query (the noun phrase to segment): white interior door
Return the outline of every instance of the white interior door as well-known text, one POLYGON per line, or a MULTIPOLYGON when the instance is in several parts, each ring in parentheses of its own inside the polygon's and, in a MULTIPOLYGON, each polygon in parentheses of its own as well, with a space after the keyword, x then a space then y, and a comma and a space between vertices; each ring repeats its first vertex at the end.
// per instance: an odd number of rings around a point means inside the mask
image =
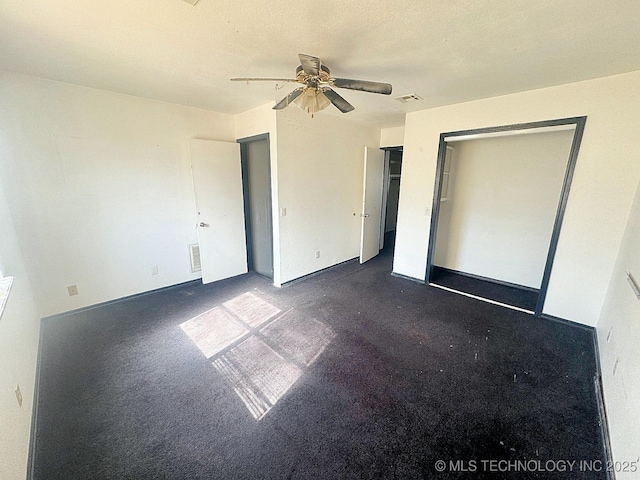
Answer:
POLYGON ((203 284, 242 274, 247 272, 247 261, 242 177, 239 145, 236 143, 197 139, 191 139, 191 148, 192 170, 197 212, 197 223, 203 284))
POLYGON ((384 166, 384 152, 380 149, 365 147, 365 154, 364 165, 363 198, 361 216, 361 233, 360 256, 360 263, 364 263, 377 255, 380 251, 381 217, 383 190, 384 166))

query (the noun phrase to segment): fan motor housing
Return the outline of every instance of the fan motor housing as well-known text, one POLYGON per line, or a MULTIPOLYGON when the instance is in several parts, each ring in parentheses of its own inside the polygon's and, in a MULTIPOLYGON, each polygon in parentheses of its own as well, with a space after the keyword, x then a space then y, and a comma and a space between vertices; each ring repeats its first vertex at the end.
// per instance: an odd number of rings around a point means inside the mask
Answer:
POLYGON ((320 71, 318 75, 310 75, 304 72, 302 64, 296 68, 296 77, 300 83, 302 83, 311 88, 317 88, 323 83, 328 83, 330 79, 330 72, 329 68, 324 65, 320 65, 320 71))
MULTIPOLYGON (((326 73, 329 77, 330 73, 330 69, 324 65, 320 65, 320 69, 322 72, 326 72, 326 73)), ((303 67, 304 66, 300 65, 296 68, 296 75, 297 75, 301 72, 303 72, 303 67)))

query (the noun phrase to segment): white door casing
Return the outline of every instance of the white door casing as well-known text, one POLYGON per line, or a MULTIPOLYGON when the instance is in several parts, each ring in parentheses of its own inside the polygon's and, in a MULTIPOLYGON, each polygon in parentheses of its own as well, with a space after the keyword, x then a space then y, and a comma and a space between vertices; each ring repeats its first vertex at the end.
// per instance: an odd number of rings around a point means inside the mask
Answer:
POLYGON ((364 158, 363 198, 361 216, 360 264, 364 263, 377 255, 380 250, 381 211, 382 207, 384 169, 384 151, 376 148, 365 147, 364 158))
POLYGON ((202 282, 207 283, 242 274, 247 272, 247 260, 242 177, 240 155, 240 148, 237 143, 198 139, 190 140, 193 179, 197 213, 197 225, 202 271, 202 282))

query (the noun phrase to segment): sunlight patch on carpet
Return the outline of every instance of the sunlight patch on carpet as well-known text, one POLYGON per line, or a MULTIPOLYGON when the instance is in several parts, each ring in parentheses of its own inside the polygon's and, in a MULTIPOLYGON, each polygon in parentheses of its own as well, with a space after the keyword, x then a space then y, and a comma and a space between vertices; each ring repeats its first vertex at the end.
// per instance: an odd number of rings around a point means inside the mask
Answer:
POLYGON ((292 357, 297 362, 309 366, 317 359, 335 336, 333 331, 323 323, 315 319, 310 318, 295 310, 290 310, 281 317, 263 328, 261 332, 275 344, 292 357))
POLYGON ((224 303, 223 305, 251 327, 257 327, 281 311, 280 309, 263 300, 251 293, 247 292, 224 303))
POLYGON ((239 322, 228 312, 223 308, 218 306, 188 321, 181 324, 180 327, 190 338, 208 359, 218 353, 248 332, 250 331, 239 322))
POLYGON ((302 374, 302 370, 292 363, 288 361, 255 336, 252 336, 221 356, 213 362, 214 367, 233 385, 234 390, 242 400, 255 418, 260 419, 270 410, 302 374))
POLYGON ((282 310, 248 291, 179 325, 230 385, 254 418, 261 420, 297 381, 306 369, 316 361, 336 335, 329 326, 294 309, 290 310, 279 316, 282 310))

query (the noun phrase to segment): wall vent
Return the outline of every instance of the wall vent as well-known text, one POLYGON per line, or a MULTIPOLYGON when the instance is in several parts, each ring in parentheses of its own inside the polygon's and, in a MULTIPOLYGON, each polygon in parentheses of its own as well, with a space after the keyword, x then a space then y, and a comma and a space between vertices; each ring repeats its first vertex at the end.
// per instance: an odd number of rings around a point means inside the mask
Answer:
POLYGON ((191 270, 193 272, 197 272, 201 271, 201 267, 200 250, 198 244, 190 244, 189 247, 190 254, 191 270))
POLYGON ((423 100, 423 98, 418 95, 414 93, 405 95, 399 96, 394 98, 402 103, 406 103, 411 102, 423 100))

